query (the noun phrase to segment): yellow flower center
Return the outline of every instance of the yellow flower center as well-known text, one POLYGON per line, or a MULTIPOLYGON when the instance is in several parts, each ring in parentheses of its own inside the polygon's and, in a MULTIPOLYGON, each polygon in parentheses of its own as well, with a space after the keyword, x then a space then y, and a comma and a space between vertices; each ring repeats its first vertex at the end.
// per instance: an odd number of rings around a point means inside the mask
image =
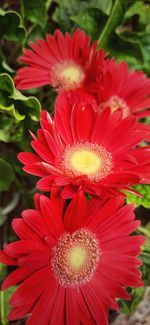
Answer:
POLYGON ((112 96, 109 100, 104 103, 103 102, 100 106, 100 110, 102 108, 110 107, 111 111, 113 112, 120 108, 122 111, 122 116, 123 118, 127 117, 130 113, 130 109, 129 108, 124 100, 117 96, 112 96))
POLYGON ((87 256, 88 253, 85 247, 79 246, 74 246, 76 247, 72 247, 69 252, 69 256, 68 257, 70 266, 75 269, 80 269, 85 263, 87 256))
POLYGON ((96 152, 93 152, 88 150, 84 150, 80 151, 81 150, 76 150, 78 151, 73 152, 70 158, 70 163, 75 170, 80 173, 88 175, 92 173, 96 173, 99 169, 101 164, 101 160, 99 156, 98 156, 96 152))
POLYGON ((62 69, 61 76, 63 78, 70 83, 78 81, 80 78, 80 69, 79 71, 78 67, 66 67, 66 69, 65 67, 63 71, 62 69))
POLYGON ((96 144, 92 144, 92 143, 87 142, 85 143, 77 143, 71 146, 67 146, 62 156, 61 165, 61 167, 66 174, 70 176, 76 176, 85 175, 91 180, 96 182, 105 177, 111 172, 112 166, 112 158, 111 153, 110 153, 103 147, 96 144))
POLYGON ((77 231, 72 234, 66 233, 61 236, 58 241, 56 246, 53 249, 52 253, 51 266, 55 276, 59 283, 65 287, 70 286, 76 286, 81 285, 89 281, 93 275, 98 263, 100 258, 99 243, 96 237, 92 232, 84 228, 77 231))
POLYGON ((72 61, 65 61, 58 63, 53 67, 51 75, 51 79, 52 84, 54 87, 58 87, 65 90, 69 90, 74 89, 80 87, 81 84, 84 78, 84 72, 81 66, 78 65, 72 61))

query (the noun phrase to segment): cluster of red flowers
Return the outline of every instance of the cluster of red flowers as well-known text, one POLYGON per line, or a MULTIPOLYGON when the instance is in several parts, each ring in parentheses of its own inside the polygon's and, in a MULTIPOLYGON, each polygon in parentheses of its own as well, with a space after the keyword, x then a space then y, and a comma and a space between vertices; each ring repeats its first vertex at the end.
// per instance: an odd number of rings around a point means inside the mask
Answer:
POLYGON ((150 100, 148 96, 150 88, 150 81, 141 71, 137 72, 130 70, 125 62, 118 63, 97 47, 97 43, 90 44, 90 39, 82 30, 76 30, 71 37, 67 32, 64 37, 58 29, 53 36, 47 35, 45 40, 30 44, 31 49, 25 49, 19 60, 28 65, 19 69, 15 81, 17 89, 28 89, 49 84, 56 89, 58 94, 55 104, 55 112, 53 118, 45 109, 41 113, 41 127, 38 131, 36 136, 31 133, 33 139, 31 143, 35 153, 28 152, 20 153, 18 158, 25 165, 23 169, 27 172, 40 177, 36 187, 43 191, 50 192, 50 197, 39 194, 35 194, 35 209, 23 211, 22 218, 13 219, 12 225, 14 230, 20 239, 13 243, 6 245, 0 253, 0 261, 8 265, 13 265, 17 268, 6 278, 2 285, 2 290, 21 282, 9 302, 13 307, 8 316, 9 321, 28 316, 26 324, 31 325, 71 325, 108 325, 108 308, 118 309, 116 298, 131 299, 125 287, 138 287, 143 285, 140 272, 138 268, 141 264, 137 257, 140 253, 144 239, 141 235, 129 235, 138 228, 140 223, 134 216, 134 205, 125 205, 125 191, 131 191, 139 195, 130 186, 140 183, 145 184, 150 183, 150 146, 138 146, 143 141, 148 141, 150 137, 150 129, 148 125, 139 122, 139 118, 150 115, 150 100))

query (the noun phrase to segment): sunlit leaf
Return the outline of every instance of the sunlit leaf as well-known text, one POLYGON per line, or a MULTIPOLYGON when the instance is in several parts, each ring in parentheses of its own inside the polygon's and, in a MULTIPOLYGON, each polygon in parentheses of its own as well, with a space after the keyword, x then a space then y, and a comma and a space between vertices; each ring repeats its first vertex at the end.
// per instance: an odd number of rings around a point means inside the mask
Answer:
POLYGON ((135 1, 131 7, 126 11, 124 18, 127 19, 128 19, 135 15, 139 15, 139 23, 141 23, 145 25, 148 24, 150 24, 150 7, 148 3, 144 3, 143 1, 135 1))
POLYGON ((121 312, 122 313, 126 315, 129 315, 134 312, 137 306, 143 299, 145 291, 145 287, 141 287, 139 288, 129 289, 130 294, 131 296, 131 300, 127 301, 125 301, 121 299, 119 299, 119 303, 121 312))
POLYGON ((41 107, 39 102, 35 97, 31 96, 27 97, 25 96, 19 91, 15 88, 14 83, 12 79, 8 74, 4 73, 0 75, 0 92, 1 90, 0 97, 0 110, 9 112, 19 121, 25 119, 26 115, 29 115, 32 120, 37 121, 39 120, 40 112, 41 107))
POLYGON ((150 208, 150 185, 144 184, 138 184, 133 187, 133 189, 137 191, 144 196, 143 197, 143 198, 137 196, 133 194, 128 192, 127 194, 126 192, 127 196, 127 203, 134 203, 138 206, 142 205, 147 208, 150 208))

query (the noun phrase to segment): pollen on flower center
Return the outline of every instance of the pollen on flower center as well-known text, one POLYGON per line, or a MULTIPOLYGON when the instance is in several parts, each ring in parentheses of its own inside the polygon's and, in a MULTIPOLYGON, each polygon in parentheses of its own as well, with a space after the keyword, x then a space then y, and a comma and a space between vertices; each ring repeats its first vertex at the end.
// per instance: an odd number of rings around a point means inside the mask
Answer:
POLYGON ((52 70, 52 75, 51 77, 53 86, 56 87, 67 90, 73 89, 79 87, 84 78, 84 72, 81 66, 78 65, 72 61, 65 61, 55 64, 52 70))
POLYGON ((96 182, 105 177, 111 172, 112 166, 112 155, 103 147, 96 144, 92 144, 92 143, 87 142, 85 143, 77 143, 71 146, 67 146, 62 156, 61 164, 61 168, 63 169, 65 173, 70 175, 71 176, 76 176, 85 175, 91 180, 96 182))
POLYGON ((112 112, 116 111, 119 107, 122 111, 122 116, 123 118, 127 117, 130 113, 130 109, 129 108, 124 100, 117 96, 113 96, 106 102, 101 104, 100 107, 101 108, 110 107, 112 112))
POLYGON ((60 237, 55 248, 53 250, 52 254, 53 254, 51 262, 52 269, 57 279, 61 285, 68 286, 76 286, 84 284, 90 280, 97 266, 100 256, 99 247, 99 243, 96 237, 93 233, 88 230, 83 228, 77 231, 72 234, 66 233, 60 237))

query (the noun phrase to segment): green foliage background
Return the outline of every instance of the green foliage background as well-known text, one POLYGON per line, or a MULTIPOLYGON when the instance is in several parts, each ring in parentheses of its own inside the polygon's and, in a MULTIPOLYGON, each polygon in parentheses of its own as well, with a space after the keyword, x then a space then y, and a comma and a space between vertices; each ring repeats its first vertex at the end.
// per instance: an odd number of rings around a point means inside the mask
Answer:
MULTIPOLYGON (((119 61, 123 59, 127 61, 131 68, 137 69, 142 69, 145 73, 150 74, 150 10, 149 1, 141 0, 45 0, 0 0, 0 220, 1 232, 0 234, 1 246, 7 242, 14 240, 15 238, 10 225, 13 216, 19 216, 21 210, 33 205, 33 195, 35 191, 35 178, 27 175, 22 171, 21 166, 16 157, 18 153, 23 150, 31 150, 30 143, 29 129, 35 132, 39 126, 39 118, 41 106, 53 113, 53 105, 56 95, 54 91, 48 86, 38 89, 33 89, 22 93, 15 89, 13 79, 17 70, 21 65, 18 61, 18 57, 22 52, 23 47, 28 47, 30 40, 35 41, 39 38, 44 38, 46 33, 53 33, 56 28, 60 28, 62 32, 71 32, 76 28, 84 29, 86 33, 90 34, 92 41, 98 39, 99 48, 103 48, 119 61)), ((144 232, 150 239, 150 233, 147 225, 148 219, 148 208, 150 208, 150 185, 145 186, 139 185, 134 188, 144 194, 142 199, 138 198, 134 195, 128 195, 127 199, 127 203, 134 202, 136 205, 137 216, 142 220, 143 226, 138 232, 144 232)), ((146 285, 150 285, 150 278, 149 274, 150 266, 149 258, 150 250, 150 244, 143 248, 142 256, 144 263, 143 270, 143 275, 146 285)), ((129 313, 133 311, 137 303, 143 298, 143 290, 133 290, 133 299, 129 305, 121 301, 122 312, 129 313)), ((7 303, 9 295, 15 289, 13 288, 1 294, 1 324, 7 324, 6 315, 9 307, 7 303)), ((10 270, 1 265, 0 281, 10 270)))

